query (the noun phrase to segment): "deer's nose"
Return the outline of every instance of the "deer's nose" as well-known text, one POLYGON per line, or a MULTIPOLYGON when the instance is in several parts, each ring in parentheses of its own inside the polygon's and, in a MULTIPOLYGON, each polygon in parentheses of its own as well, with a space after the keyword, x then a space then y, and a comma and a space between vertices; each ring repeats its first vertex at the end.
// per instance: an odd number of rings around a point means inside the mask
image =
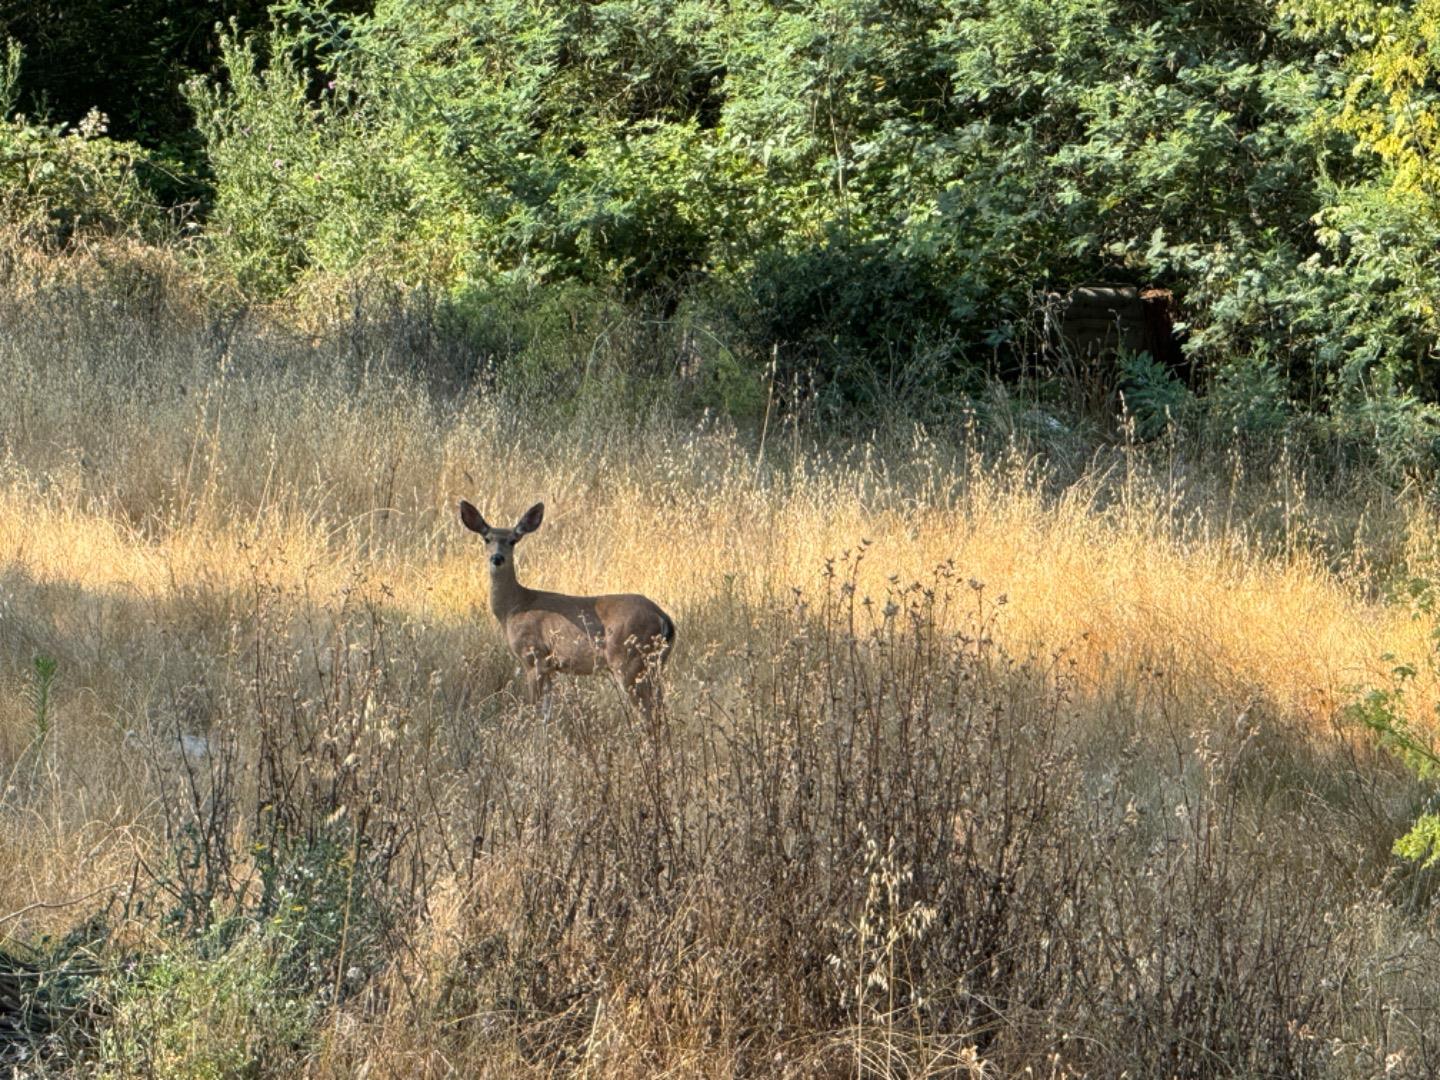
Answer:
POLYGON ((490 560, 492 565, 496 567, 502 566, 505 560, 505 556, 498 554, 492 555, 490 560))

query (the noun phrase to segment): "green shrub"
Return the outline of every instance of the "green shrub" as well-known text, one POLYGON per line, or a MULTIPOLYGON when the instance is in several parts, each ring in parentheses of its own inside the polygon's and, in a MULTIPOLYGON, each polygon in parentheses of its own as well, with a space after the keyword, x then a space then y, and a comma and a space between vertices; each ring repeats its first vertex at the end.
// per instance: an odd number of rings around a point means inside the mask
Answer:
POLYGON ((164 217, 137 176, 148 157, 137 145, 107 138, 108 119, 95 109, 77 124, 45 124, 12 114, 22 57, 19 45, 4 41, 3 63, 0 67, 0 221, 28 241, 46 245, 61 245, 81 237, 99 234, 122 234, 157 240, 162 234, 164 217))
POLYGON ((305 1044, 313 1018, 309 1002, 281 979, 278 959, 290 945, 275 932, 252 926, 230 940, 217 931, 192 944, 174 944, 166 951, 112 974, 108 1000, 109 1020, 101 1032, 97 1052, 99 1076, 142 1076, 182 1080, 280 1074, 281 1062, 305 1044))
POLYGON ((1194 405, 1194 397, 1187 387, 1165 366, 1156 362, 1147 352, 1121 358, 1120 387, 1125 413, 1133 424, 1135 436, 1143 440, 1154 439, 1188 419, 1194 405))
POLYGON ((795 253, 771 253, 760 258, 748 284, 752 306, 747 321, 750 350, 762 356, 772 343, 778 350, 777 378, 795 399, 813 401, 830 420, 858 410, 871 416, 883 406, 915 406, 919 397, 936 393, 963 371, 964 353, 956 352, 944 357, 932 345, 946 334, 951 302, 943 269, 921 257, 907 257, 877 242, 858 243, 836 235, 828 243, 795 253), (914 394, 894 393, 896 368, 915 377, 914 394), (924 371, 924 361, 939 361, 934 370, 924 371))
POLYGON ((1440 408, 1408 392, 1383 384, 1366 392, 1348 397, 1340 402, 1329 418, 1332 432, 1341 443, 1357 443, 1365 450, 1388 480, 1398 483, 1409 477, 1431 475, 1440 463, 1440 408))
POLYGON ((257 43, 226 38, 221 50, 228 77, 224 84, 195 81, 187 90, 215 172, 214 207, 206 234, 222 265, 247 289, 262 295, 277 294, 307 270, 340 275, 364 266, 380 269, 397 281, 448 283, 455 278, 461 254, 450 241, 451 234, 465 236, 464 202, 453 175, 438 167, 423 132, 396 130, 338 80, 312 93, 311 74, 302 66, 303 40, 275 31, 263 62, 257 43))
POLYGON ((1268 439, 1283 433, 1292 420, 1292 409, 1285 380, 1276 365, 1263 356, 1245 356, 1216 366, 1203 399, 1204 420, 1221 438, 1238 437, 1268 439))

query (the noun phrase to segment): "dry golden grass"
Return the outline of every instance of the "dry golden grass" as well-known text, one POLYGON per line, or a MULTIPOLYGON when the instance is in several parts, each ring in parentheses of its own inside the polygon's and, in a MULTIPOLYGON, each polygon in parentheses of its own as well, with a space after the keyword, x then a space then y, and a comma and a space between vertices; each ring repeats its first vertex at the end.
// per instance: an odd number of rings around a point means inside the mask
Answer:
MULTIPOLYGON (((541 498, 550 509, 545 528, 522 548, 521 578, 543 587, 578 593, 620 589, 651 594, 679 615, 687 640, 731 644, 733 628, 716 625, 716 596, 777 597, 793 586, 814 591, 826 561, 869 542, 858 583, 877 598, 889 577, 916 581, 947 560, 1008 601, 994 633, 1015 654, 1063 649, 1089 685, 1129 681, 1158 664, 1178 683, 1262 695, 1288 712, 1323 726, 1354 687, 1384 676, 1383 654, 1416 659, 1424 655, 1426 628, 1377 596, 1362 572, 1341 575, 1303 544, 1280 551, 1234 507, 1235 523, 1174 521, 1170 508, 1190 493, 1164 489, 1149 475, 1079 482, 1057 494, 1042 469, 1014 459, 960 459, 927 445, 887 465, 875 452, 842 462, 812 454, 756 474, 753 449, 731 434, 688 430, 666 421, 604 441, 585 432, 533 431, 494 404, 475 402, 451 415, 393 399, 382 385, 359 401, 319 381, 298 386, 250 387, 150 406, 99 431, 82 414, 47 418, 46 437, 25 448, 53 459, 28 468, 15 450, 0 498, 0 549, 11 572, 45 595, 68 598, 47 614, 56 633, 106 636, 106 601, 154 609, 212 603, 246 589, 258 563, 276 584, 305 588, 322 605, 360 580, 385 588, 388 602, 411 617, 464 625, 475 650, 502 647, 488 618, 485 569, 455 518, 455 501, 468 496, 501 521, 541 498)), ((1432 522, 1418 507, 1385 506, 1395 529, 1427 536, 1432 522)))
MULTIPOLYGON (((827 562, 864 550, 854 578, 858 593, 882 602, 892 582, 926 581, 942 563, 979 584, 941 616, 947 630, 983 627, 1009 656, 1041 658, 1090 709, 1065 737, 1102 755, 1132 738, 1105 703, 1121 702, 1160 739, 1257 709, 1283 730, 1325 739, 1356 686, 1384 684, 1392 661, 1425 656, 1428 626, 1383 598, 1387 581, 1434 567, 1434 518, 1421 502, 1356 488, 1309 491, 1303 462, 1259 476, 1210 465, 1177 467, 1177 451, 1109 451, 1069 476, 1013 447, 998 451, 962 439, 819 446, 785 431, 764 450, 722 425, 684 423, 665 408, 628 420, 583 411, 562 419, 496 394, 440 392, 382 345, 358 357, 339 336, 295 336, 257 317, 195 313, 161 287, 145 304, 107 310, 98 295, 57 286, 9 301, 0 367, 8 417, 0 434, 0 759, 8 780, 0 837, 0 934, 21 942, 61 933, 166 855, 154 741, 175 730, 205 736, 221 720, 209 690, 245 686, 244 635, 256 633, 257 595, 276 597, 279 648, 306 649, 306 624, 338 625, 364 601, 406 630, 404 661, 436 686, 437 708, 461 725, 532 724, 505 696, 518 690, 506 649, 486 607, 486 572, 454 509, 463 496, 500 522, 543 498, 546 526, 521 548, 521 580, 558 591, 643 591, 673 613, 681 631, 670 702, 678 722, 746 694, 739 654, 762 633, 754 614, 825 594, 827 562), (32 657, 59 663, 44 743, 37 746, 32 657)), ((713 956, 674 956, 687 994, 610 984, 588 1003, 578 1057, 546 1058, 527 1034, 468 1013, 428 1029, 410 987, 438 1002, 470 919, 512 926, 523 903, 514 851, 465 884, 455 878, 431 896, 423 931, 357 1009, 323 1011, 310 1049, 290 1066, 314 1075, 469 1075, 479 1061, 490 1074, 729 1075, 736 1070, 848 1075, 860 1060, 847 1030, 756 1036, 732 1001, 734 972, 713 956), (767 1070, 736 1049, 763 1043, 767 1070)), ((985 1075, 973 1048, 890 1030, 905 1047, 862 1066, 878 1073, 985 1075)), ((128 910, 124 939, 145 948, 165 935, 149 915, 128 910)), ((522 756, 539 777, 546 757, 576 753, 554 732, 522 756)), ((1383 861, 1384 836, 1356 839, 1351 853, 1383 861)), ((598 685, 570 699, 581 711, 605 697, 598 685)), ((1411 701, 1437 700, 1425 673, 1411 701)))

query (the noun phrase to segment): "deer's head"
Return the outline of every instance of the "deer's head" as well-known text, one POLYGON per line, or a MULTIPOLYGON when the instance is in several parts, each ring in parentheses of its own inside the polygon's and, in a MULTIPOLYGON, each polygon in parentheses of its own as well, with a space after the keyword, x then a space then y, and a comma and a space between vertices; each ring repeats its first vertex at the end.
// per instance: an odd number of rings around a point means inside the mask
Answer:
POLYGON ((523 515, 512 529, 495 528, 489 525, 477 509, 467 501, 461 499, 459 506, 461 520, 467 528, 479 534, 485 542, 489 561, 493 573, 512 561, 514 547, 524 536, 537 530, 543 521, 544 503, 537 503, 523 515))

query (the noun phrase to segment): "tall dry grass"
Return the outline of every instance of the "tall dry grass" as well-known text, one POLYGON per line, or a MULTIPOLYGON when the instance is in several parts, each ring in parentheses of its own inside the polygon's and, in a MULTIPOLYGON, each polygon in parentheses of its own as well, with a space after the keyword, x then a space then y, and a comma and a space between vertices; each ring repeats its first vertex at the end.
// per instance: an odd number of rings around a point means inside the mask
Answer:
POLYGON ((68 1021, 31 1066, 122 1075, 460 1073, 1012 1075, 1426 1075, 1434 1055, 1436 967, 1423 875, 1398 873, 1387 852, 1419 789, 1336 721, 1358 686, 1383 685, 1395 661, 1425 655, 1428 626, 1385 598, 1391 583, 1435 570, 1434 516, 1426 501, 1312 469, 1283 450, 1197 455, 1184 446, 1099 448, 1080 462, 962 428, 838 443, 787 426, 757 439, 677 411, 626 374, 641 330, 570 344, 596 374, 577 404, 456 375, 474 362, 423 310, 366 301, 303 329, 276 314, 197 302, 174 268, 32 268, 0 301, 0 770, 0 931, 17 951, 81 928, 96 978, 46 997, 68 1021), (499 521, 543 498, 547 524, 521 548, 521 580, 562 591, 644 591, 674 615, 681 631, 665 724, 647 728, 603 682, 568 686, 553 725, 520 707, 510 657, 486 609, 486 572, 454 513, 462 495, 499 521), (48 703, 38 702, 36 656, 56 662, 48 703))

